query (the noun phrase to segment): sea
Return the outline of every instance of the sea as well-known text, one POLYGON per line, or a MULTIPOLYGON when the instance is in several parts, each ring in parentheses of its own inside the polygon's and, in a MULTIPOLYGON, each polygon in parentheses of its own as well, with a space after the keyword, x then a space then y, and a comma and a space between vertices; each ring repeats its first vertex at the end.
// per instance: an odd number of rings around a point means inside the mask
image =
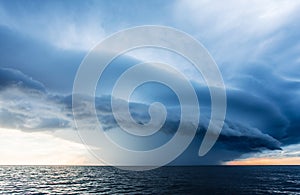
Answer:
POLYGON ((154 170, 138 172, 121 170, 113 167, 105 166, 0 166, 0 193, 3 194, 300 194, 300 166, 172 166, 162 167, 154 170))

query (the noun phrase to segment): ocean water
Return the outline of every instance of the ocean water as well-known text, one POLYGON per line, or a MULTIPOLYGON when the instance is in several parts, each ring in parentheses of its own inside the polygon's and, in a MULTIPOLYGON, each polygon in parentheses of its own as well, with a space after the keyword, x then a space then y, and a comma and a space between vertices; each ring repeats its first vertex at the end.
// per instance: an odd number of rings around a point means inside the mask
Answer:
POLYGON ((182 167, 164 167, 150 171, 140 172, 136 172, 120 170, 113 167, 81 166, 0 166, 0 193, 3 194, 71 194, 166 194, 300 194, 300 166, 204 166, 182 167))

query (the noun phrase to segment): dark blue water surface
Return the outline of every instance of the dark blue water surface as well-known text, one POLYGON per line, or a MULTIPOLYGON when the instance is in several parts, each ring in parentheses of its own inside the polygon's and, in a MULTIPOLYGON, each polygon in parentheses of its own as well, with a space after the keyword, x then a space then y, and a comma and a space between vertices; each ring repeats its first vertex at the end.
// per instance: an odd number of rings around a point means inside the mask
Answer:
POLYGON ((120 170, 112 167, 80 166, 0 166, 0 194, 45 194, 49 193, 54 194, 154 194, 300 194, 300 166, 204 166, 182 167, 164 167, 150 171, 136 172, 120 170))

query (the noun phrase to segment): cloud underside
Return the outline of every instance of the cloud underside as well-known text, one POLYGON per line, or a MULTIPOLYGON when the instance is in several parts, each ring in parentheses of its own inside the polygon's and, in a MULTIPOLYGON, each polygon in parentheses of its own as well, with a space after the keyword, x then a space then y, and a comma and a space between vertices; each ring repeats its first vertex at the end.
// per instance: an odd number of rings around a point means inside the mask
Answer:
MULTIPOLYGON (((1 82, 0 98, 1 112, 0 122, 2 127, 20 129, 26 131, 50 131, 67 128, 74 128, 72 108, 72 97, 69 95, 54 95, 46 91, 42 84, 38 82, 18 71, 10 69, 0 69, 0 74, 6 75, 6 81, 1 82)), ((258 98, 250 97, 254 105, 249 105, 249 99, 245 98, 245 92, 241 92, 234 90, 227 90, 228 98, 228 114, 217 145, 215 146, 215 150, 224 150, 233 152, 232 158, 235 158, 238 154, 268 150, 280 150, 283 142, 281 141, 288 139, 289 123, 288 118, 278 111, 273 106, 258 98), (257 125, 253 124, 252 121, 256 121, 257 125), (259 129, 264 126, 267 129, 259 129), (255 105, 259 105, 258 109, 255 105)), ((112 113, 111 106, 111 96, 104 95, 95 98, 95 103, 97 115, 104 131, 123 131, 119 127, 112 113)), ((175 133, 180 122, 180 105, 174 101, 170 101, 174 103, 167 105, 168 116, 160 132, 171 136, 175 133)), ((92 109, 92 98, 83 96, 81 102, 74 107, 80 119, 85 123, 87 128, 97 128, 96 124, 91 124, 90 118, 92 109)), ((129 105, 131 114, 134 120, 140 124, 144 124, 150 121, 148 111, 149 103, 137 103, 131 102, 129 105)), ((206 131, 210 116, 209 101, 208 106, 201 109, 200 122, 197 129, 197 135, 195 139, 199 145, 206 131)), ((195 87, 198 95, 202 95, 202 102, 205 101, 205 90, 200 85, 195 87)), ((116 99, 117 104, 127 104, 126 101, 116 99)), ((221 154, 217 160, 214 156, 215 162, 221 162, 222 156, 221 154)), ((167 99, 169 95, 165 94, 162 98, 167 99)), ((229 155, 228 160, 232 160, 229 155)), ((123 122, 127 122, 125 118, 123 122)))

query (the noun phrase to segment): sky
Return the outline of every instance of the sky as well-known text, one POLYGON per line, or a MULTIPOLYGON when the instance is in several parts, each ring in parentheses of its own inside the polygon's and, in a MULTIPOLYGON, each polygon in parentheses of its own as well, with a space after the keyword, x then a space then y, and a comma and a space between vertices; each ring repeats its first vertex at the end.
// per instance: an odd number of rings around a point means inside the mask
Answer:
MULTIPOLYGON (((153 137, 141 141, 124 135, 113 117, 109 101, 113 85, 121 73, 137 63, 156 60, 174 65, 178 70, 185 74, 192 84, 199 99, 201 114, 196 136, 186 151, 170 164, 179 165, 226 164, 230 165, 245 164, 300 164, 300 38, 300 2, 291 0, 283 1, 230 1, 223 2, 211 1, 154 1, 138 0, 92 1, 16 1, 0 1, 0 164, 31 164, 102 165, 83 144, 75 128, 72 111, 72 94, 73 82, 78 68, 85 56, 96 44, 111 34, 124 29, 141 25, 163 25, 176 28, 189 34, 202 43, 213 57, 221 72, 226 87, 227 101, 227 112, 223 128, 217 142, 209 153, 202 157, 198 157, 198 150, 206 130, 210 115, 210 98, 207 87, 201 75, 190 64, 170 51, 147 48, 131 51, 114 60, 101 79, 97 88, 95 103, 98 117, 106 132, 112 139, 129 148, 142 150, 155 148, 171 138, 178 125, 180 112, 178 99, 169 88, 153 83, 141 86, 133 94, 130 110, 135 120, 142 123, 150 119, 146 111, 151 102, 159 101, 166 105, 168 113, 165 123, 160 132, 153 137)), ((159 67, 153 67, 147 73, 154 74, 158 71, 178 81, 177 76, 159 67)), ((82 116, 88 128, 92 128, 88 116, 82 116)), ((119 101, 120 105, 125 102, 119 101)))

